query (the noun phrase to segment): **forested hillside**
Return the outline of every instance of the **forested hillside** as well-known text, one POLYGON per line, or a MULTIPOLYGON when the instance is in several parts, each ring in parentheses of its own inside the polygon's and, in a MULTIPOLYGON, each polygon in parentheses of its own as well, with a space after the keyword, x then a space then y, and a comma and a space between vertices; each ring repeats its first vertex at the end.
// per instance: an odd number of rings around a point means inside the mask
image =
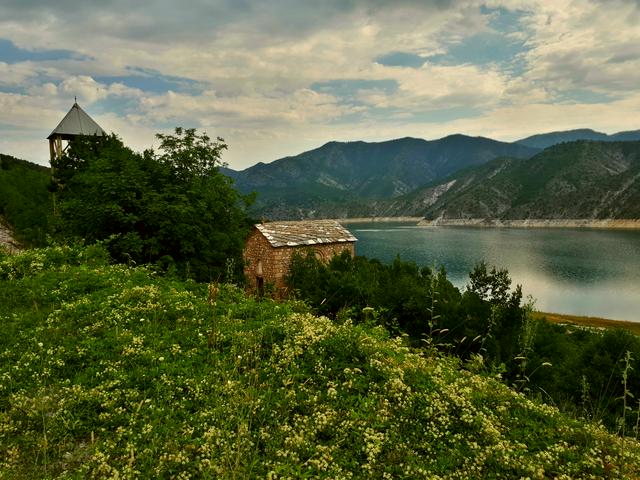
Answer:
POLYGON ((622 132, 610 136, 587 129, 537 135, 509 145, 488 139, 454 135, 432 142, 408 138, 373 144, 362 142, 343 143, 331 142, 315 150, 267 164, 259 164, 239 173, 228 169, 223 172, 232 177, 241 191, 258 193, 253 213, 268 219, 331 218, 418 216, 454 218, 502 218, 513 219, 544 218, 565 219, 638 218, 638 148, 638 131, 622 132), (536 147, 552 145, 542 152, 536 147), (588 140, 566 142, 575 138, 588 140))
POLYGON ((443 182, 420 190, 393 205, 393 211, 399 214, 423 215, 430 219, 438 218, 539 219, 640 219, 640 142, 599 142, 581 141, 556 145, 527 160, 499 159, 479 168, 466 171, 452 177, 443 182))
POLYGON ((12 228, 17 240, 28 245, 39 245, 44 243, 49 218, 52 207, 50 195, 47 189, 50 182, 50 169, 6 155, 0 154, 0 215, 12 228))

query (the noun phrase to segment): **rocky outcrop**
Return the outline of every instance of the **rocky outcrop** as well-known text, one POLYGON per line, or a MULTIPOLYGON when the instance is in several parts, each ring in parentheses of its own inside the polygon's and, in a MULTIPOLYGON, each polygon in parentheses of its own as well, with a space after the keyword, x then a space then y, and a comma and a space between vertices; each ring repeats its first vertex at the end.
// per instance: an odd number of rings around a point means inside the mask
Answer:
POLYGON ((3 222, 0 218, 0 248, 4 249, 10 253, 15 253, 22 249, 20 245, 13 237, 11 231, 3 222))

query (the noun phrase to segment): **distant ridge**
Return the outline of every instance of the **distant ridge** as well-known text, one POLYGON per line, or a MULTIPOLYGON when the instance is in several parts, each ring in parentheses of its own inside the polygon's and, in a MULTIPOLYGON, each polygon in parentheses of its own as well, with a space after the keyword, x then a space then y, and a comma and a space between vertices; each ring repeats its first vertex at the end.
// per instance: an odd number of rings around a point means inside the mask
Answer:
POLYGON ((497 159, 484 165, 459 172, 441 182, 435 182, 392 202, 375 206, 380 211, 384 210, 387 215, 421 215, 442 225, 460 223, 499 225, 518 220, 532 219, 539 223, 546 220, 640 220, 640 142, 608 142, 578 141, 555 145, 527 160, 497 159))
MULTIPOLYGON (((343 142, 331 141, 313 150, 267 163, 260 163, 241 171, 223 168, 222 172, 235 180, 236 188, 245 193, 256 191, 258 196, 252 213, 257 217, 274 220, 289 220, 319 218, 427 216, 433 218, 531 219, 535 218, 548 219, 623 219, 640 218, 640 171, 636 173, 640 129, 608 135, 589 128, 531 136, 513 143, 500 142, 489 138, 456 134, 432 141, 409 137, 374 143, 361 141, 343 142), (551 182, 542 189, 532 188, 534 182, 551 182), (577 137, 589 137, 598 141, 570 141, 577 137), (556 144, 544 151, 534 145, 556 144), (513 199, 516 190, 521 192, 513 199)), ((47 205, 48 168, 0 155, 2 198, 20 199, 21 192, 31 191, 37 183, 38 205, 47 205), (37 181, 31 179, 22 187, 30 175, 37 175, 37 181), (18 174, 17 166, 25 169, 18 174)), ((23 225, 6 210, 5 217, 18 232, 27 232, 28 225, 23 225)), ((26 205, 21 199, 15 204, 26 205)))
POLYGON ((517 141, 516 143, 533 148, 544 149, 557 144, 561 143, 581 140, 604 141, 635 141, 640 140, 640 130, 620 132, 610 135, 587 128, 564 131, 558 131, 534 135, 517 141))
POLYGON ((526 146, 502 142, 482 137, 473 137, 458 134, 431 141, 408 137, 375 143, 359 141, 351 142, 330 142, 318 148, 295 156, 283 158, 267 164, 261 163, 239 172, 228 169, 222 171, 234 179, 239 190, 246 193, 257 191, 256 213, 271 219, 297 219, 318 216, 331 217, 331 205, 337 205, 395 198, 413 191, 425 184, 448 176, 461 169, 484 164, 497 157, 528 158, 540 150, 526 146))

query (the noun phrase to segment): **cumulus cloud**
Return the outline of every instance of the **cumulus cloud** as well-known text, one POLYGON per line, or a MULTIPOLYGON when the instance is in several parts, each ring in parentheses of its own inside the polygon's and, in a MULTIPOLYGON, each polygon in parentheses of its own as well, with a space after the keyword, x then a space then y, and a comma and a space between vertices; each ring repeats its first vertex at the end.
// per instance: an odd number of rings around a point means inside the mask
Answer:
POLYGON ((624 94, 640 85, 640 38, 640 4, 634 1, 619 1, 597 2, 582 0, 553 2, 541 2, 536 12, 528 17, 528 26, 533 33, 529 41, 531 48, 525 56, 530 68, 526 76, 533 82, 547 85, 552 89, 559 91, 570 88, 577 88, 624 94))

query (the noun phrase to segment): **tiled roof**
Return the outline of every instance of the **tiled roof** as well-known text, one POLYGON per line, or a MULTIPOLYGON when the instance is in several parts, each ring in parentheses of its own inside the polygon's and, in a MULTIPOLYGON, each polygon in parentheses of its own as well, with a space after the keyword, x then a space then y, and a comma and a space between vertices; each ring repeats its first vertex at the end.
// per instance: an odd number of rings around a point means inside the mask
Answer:
POLYGON ((263 234, 273 247, 294 246, 322 244, 350 242, 354 242, 358 240, 345 228, 336 221, 330 220, 320 220, 316 221, 269 222, 255 225, 258 230, 263 234))
POLYGON ((76 103, 74 103, 70 110, 55 129, 51 133, 47 138, 54 136, 60 135, 63 139, 67 140, 77 135, 95 135, 102 136, 106 135, 103 129, 76 103))

